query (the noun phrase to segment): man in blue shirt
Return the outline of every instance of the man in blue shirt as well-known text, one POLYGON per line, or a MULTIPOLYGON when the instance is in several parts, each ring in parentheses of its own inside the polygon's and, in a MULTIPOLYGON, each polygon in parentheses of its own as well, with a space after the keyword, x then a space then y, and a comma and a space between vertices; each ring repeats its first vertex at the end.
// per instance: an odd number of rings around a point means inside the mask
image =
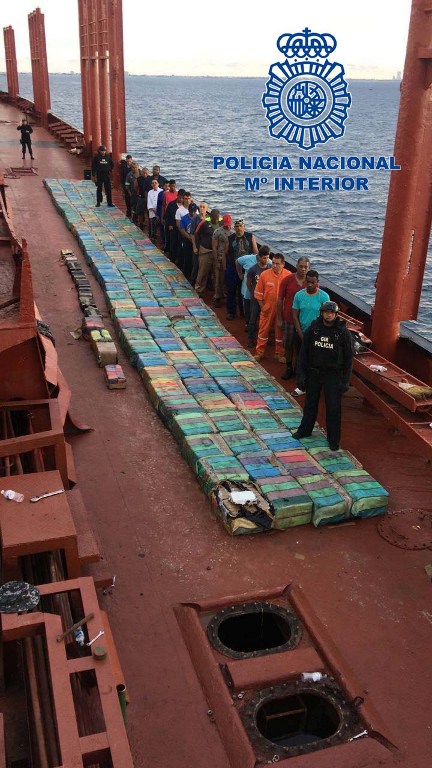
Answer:
POLYGON ((299 336, 300 340, 303 340, 303 334, 313 321, 319 317, 322 304, 331 300, 329 295, 324 291, 319 288, 319 273, 315 270, 309 270, 306 274, 306 288, 297 292, 294 297, 292 309, 294 326, 299 336))
MULTIPOLYGON (((297 333, 301 341, 303 341, 304 332, 310 327, 311 323, 320 316, 321 306, 325 303, 330 301, 329 295, 324 291, 319 288, 319 273, 315 270, 309 270, 306 274, 306 288, 297 292, 294 297, 292 308, 293 322, 297 333)), ((304 395, 304 390, 297 381, 298 385, 292 394, 296 396, 304 395)))
POLYGON ((196 224, 199 220, 197 204, 191 202, 188 206, 188 212, 182 216, 180 220, 179 231, 182 238, 182 244, 181 257, 176 263, 183 272, 187 279, 191 279, 193 248, 193 234, 195 230, 196 224))
POLYGON ((248 326, 250 315, 251 294, 247 284, 247 275, 249 268, 257 263, 257 255, 252 253, 253 254, 246 254, 238 257, 235 262, 236 270, 239 277, 242 282, 241 287, 241 293, 243 301, 244 316, 246 324, 246 330, 248 330, 248 326))

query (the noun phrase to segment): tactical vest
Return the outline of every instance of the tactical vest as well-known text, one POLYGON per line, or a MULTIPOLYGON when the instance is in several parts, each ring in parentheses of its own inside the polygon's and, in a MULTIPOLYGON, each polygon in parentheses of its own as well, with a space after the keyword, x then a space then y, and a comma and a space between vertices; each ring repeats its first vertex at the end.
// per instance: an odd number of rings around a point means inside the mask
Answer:
POLYGON ((318 322, 311 327, 309 343, 309 365, 314 368, 337 369, 343 366, 343 346, 342 337, 345 331, 345 327, 338 325, 327 327, 321 322, 318 322))

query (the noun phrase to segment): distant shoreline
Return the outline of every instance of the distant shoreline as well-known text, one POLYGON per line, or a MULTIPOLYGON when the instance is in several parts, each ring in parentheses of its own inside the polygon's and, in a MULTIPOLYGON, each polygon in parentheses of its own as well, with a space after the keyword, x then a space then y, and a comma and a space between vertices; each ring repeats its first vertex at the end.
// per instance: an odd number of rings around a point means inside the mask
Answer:
MULTIPOLYGON (((204 79, 220 80, 227 79, 258 80, 262 80, 268 77, 268 73, 261 76, 231 75, 178 75, 174 74, 168 75, 164 74, 158 75, 154 74, 150 75, 145 73, 139 74, 125 73, 125 77, 133 78, 140 77, 173 79, 171 78, 204 79)), ((393 82, 401 83, 401 78, 391 77, 393 78, 367 78, 351 77, 347 76, 347 80, 351 81, 366 82, 393 82)), ((50 72, 48 76, 79 76, 81 72, 50 72)), ((18 72, 18 75, 32 75, 30 71, 18 72)), ((6 71, 0 71, 0 76, 6 76, 6 71)))

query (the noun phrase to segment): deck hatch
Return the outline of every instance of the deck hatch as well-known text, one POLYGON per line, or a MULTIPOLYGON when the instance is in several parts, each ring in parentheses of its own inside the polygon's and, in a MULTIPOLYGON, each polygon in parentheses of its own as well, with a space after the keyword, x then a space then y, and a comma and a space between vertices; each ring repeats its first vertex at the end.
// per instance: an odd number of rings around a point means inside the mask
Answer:
POLYGON ((207 627, 207 635, 213 646, 220 652, 233 658, 247 658, 285 651, 298 646, 302 633, 301 626, 296 616, 288 610, 270 602, 258 602, 237 604, 223 609, 212 618, 207 627))
POLYGON ((359 719, 355 708, 346 702, 339 688, 328 680, 322 684, 308 684, 297 682, 262 690, 246 704, 241 714, 244 724, 257 755, 262 756, 275 753, 281 758, 319 750, 345 741, 359 730, 359 719))
POLYGON ((15 178, 19 176, 27 176, 38 175, 37 170, 33 167, 11 167, 5 171, 5 178, 15 178))

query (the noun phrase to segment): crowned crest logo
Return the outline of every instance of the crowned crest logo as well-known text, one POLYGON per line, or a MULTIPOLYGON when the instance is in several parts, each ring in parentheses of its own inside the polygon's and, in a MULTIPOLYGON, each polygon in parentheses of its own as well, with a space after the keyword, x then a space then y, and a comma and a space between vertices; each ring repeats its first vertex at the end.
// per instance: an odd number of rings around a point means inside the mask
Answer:
POLYGON ((278 38, 277 47, 286 58, 284 62, 276 62, 270 66, 269 75, 262 101, 269 124, 269 132, 272 137, 284 140, 305 150, 313 149, 317 145, 343 136, 345 129, 345 123, 352 100, 344 77, 345 69, 340 63, 328 61, 328 57, 335 49, 337 45, 336 39, 329 33, 317 34, 306 28, 300 33, 285 33, 278 38))

